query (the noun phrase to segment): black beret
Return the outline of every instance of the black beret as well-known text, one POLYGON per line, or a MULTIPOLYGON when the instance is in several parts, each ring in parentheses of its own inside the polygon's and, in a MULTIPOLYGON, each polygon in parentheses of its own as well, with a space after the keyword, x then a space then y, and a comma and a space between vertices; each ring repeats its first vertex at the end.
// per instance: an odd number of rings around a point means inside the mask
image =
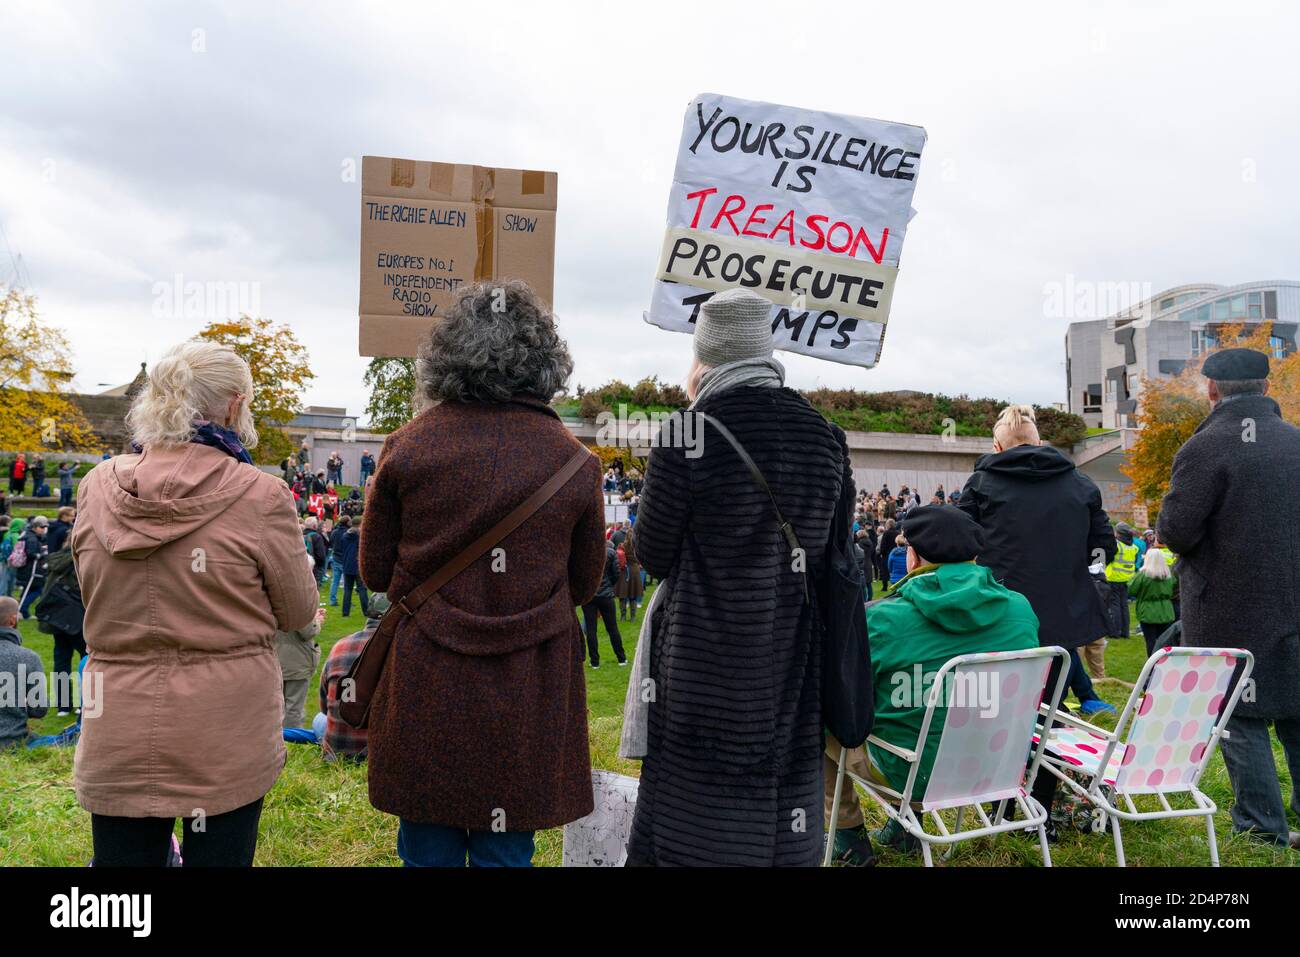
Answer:
POLYGON ((1233 348, 1219 351, 1212 354, 1206 359, 1202 367, 1202 374, 1207 378, 1218 381, 1258 380, 1267 378, 1269 373, 1269 360, 1265 354, 1255 350, 1243 348, 1233 348))
POLYGON ((903 533, 907 541, 923 559, 933 563, 953 563, 971 561, 982 551, 984 540, 982 528, 962 510, 953 505, 932 505, 911 509, 904 520, 903 533))

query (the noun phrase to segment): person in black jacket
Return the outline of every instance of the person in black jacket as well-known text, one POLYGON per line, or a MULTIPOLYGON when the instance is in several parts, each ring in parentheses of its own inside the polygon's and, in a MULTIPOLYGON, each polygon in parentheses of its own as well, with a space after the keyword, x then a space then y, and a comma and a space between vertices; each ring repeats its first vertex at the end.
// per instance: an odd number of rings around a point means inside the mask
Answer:
POLYGON ((329 547, 329 558, 331 577, 328 602, 332 606, 338 606, 338 590, 343 581, 345 573, 344 562, 344 557, 346 549, 344 542, 354 518, 346 512, 339 519, 337 525, 330 533, 328 541, 329 547))
POLYGON ((361 577, 358 557, 361 521, 356 519, 346 530, 341 541, 335 546, 335 558, 343 565, 343 577, 344 587, 341 616, 345 618, 350 616, 352 596, 354 587, 358 594, 363 614, 368 614, 368 591, 361 577))
POLYGON ((328 544, 318 528, 318 519, 312 516, 305 519, 303 523, 303 533, 305 545, 313 560, 313 572, 318 588, 322 582, 327 569, 328 544))
POLYGON ((76 509, 72 505, 59 508, 55 521, 51 522, 47 534, 46 542, 49 553, 55 553, 61 549, 72 529, 76 514, 76 509))
POLYGON ((22 596, 20 610, 22 618, 28 618, 31 606, 40 596, 46 574, 47 538, 49 522, 45 516, 37 515, 31 519, 23 533, 22 541, 25 549, 26 563, 17 570, 16 583, 22 596))
POLYGON ((1072 651, 1107 634, 1107 619, 1087 569, 1091 564, 1108 562, 1116 552, 1116 541, 1096 483, 1080 472, 1063 452, 1040 441, 1031 406, 1010 406, 1002 411, 994 430, 994 453, 980 457, 962 492, 958 505, 985 529, 985 546, 977 560, 992 569, 1000 582, 1028 598, 1040 622, 1039 636, 1041 646, 1057 645, 1072 651))
POLYGON ((62 548, 49 555, 46 565, 46 581, 36 612, 39 630, 53 635, 53 695, 59 716, 67 716, 75 706, 71 689, 72 657, 75 650, 79 659, 86 657, 87 649, 83 634, 83 625, 85 610, 70 548, 62 548))
POLYGON ((817 866, 823 850, 821 659, 822 631, 802 568, 814 576, 823 566, 830 542, 842 543, 850 533, 854 487, 845 434, 784 383, 784 367, 772 356, 771 301, 734 289, 714 296, 701 306, 693 338, 695 361, 687 382, 692 408, 664 424, 650 455, 636 528, 635 552, 665 592, 654 599, 648 670, 656 694, 648 706, 647 741, 627 859, 633 865, 817 866), (783 535, 772 502, 727 439, 709 420, 722 423, 754 460, 797 538, 800 555, 783 535), (843 527, 833 529, 838 510, 843 527))
POLYGON ((873 557, 876 571, 876 576, 883 586, 887 586, 890 578, 888 563, 890 551, 896 546, 897 530, 895 519, 887 518, 879 530, 873 557))
MULTIPOLYGON (((1097 696, 1086 676, 1076 649, 1106 635, 1108 628, 1103 606, 1087 569, 1094 563, 1111 561, 1118 547, 1098 488, 1062 451, 1041 443, 1032 407, 1012 405, 1004 409, 994 427, 994 453, 980 457, 957 505, 983 527, 986 540, 977 562, 990 568, 1003 585, 1026 596, 1039 620, 1039 645, 1064 647, 1070 654, 1069 682, 1085 714, 1116 710, 1097 696)), ((1034 797, 1050 810, 1056 779, 1042 770, 1034 784, 1034 797)), ((1059 673, 1059 660, 1054 660, 1046 687, 1053 688, 1059 673)))
POLYGON ((615 544, 612 540, 607 540, 604 568, 600 585, 593 599, 582 606, 584 631, 592 669, 600 666, 597 636, 597 616, 603 619, 610 642, 620 667, 628 665, 619 628, 615 602, 615 595, 620 576, 620 571, 615 544))

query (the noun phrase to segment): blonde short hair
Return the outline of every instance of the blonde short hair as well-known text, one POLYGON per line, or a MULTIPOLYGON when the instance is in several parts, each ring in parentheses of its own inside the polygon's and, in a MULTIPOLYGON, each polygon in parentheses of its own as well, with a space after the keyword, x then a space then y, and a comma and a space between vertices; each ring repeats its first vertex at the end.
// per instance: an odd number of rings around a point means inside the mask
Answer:
POLYGON ((996 422, 993 429, 994 438, 1004 450, 1020 445, 1037 444, 1040 440, 1033 408, 1028 405, 1010 405, 1003 409, 996 422))
POLYGON ((125 419, 133 440, 142 446, 184 444, 194 437, 196 420, 216 421, 233 429, 246 448, 256 447, 257 436, 249 403, 253 389, 251 373, 246 362, 228 347, 209 342, 192 340, 173 347, 150 370, 146 384, 134 401, 125 419), (237 396, 244 397, 235 423, 222 422, 227 406, 237 396))

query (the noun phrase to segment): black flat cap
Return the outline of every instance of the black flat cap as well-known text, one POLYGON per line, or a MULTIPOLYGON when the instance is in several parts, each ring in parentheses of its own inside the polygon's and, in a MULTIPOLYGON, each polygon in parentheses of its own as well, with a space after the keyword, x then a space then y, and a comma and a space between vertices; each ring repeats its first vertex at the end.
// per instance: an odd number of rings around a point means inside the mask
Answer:
POLYGON ((976 558, 985 543, 982 528, 962 510, 953 505, 933 505, 911 509, 904 520, 903 533, 907 541, 915 550, 919 556, 932 563, 953 563, 969 561, 976 558))
POLYGON ((1202 374, 1207 378, 1218 381, 1259 380, 1267 378, 1269 371, 1269 360, 1265 354, 1255 350, 1243 348, 1233 348, 1219 351, 1212 354, 1206 359, 1202 367, 1202 374))

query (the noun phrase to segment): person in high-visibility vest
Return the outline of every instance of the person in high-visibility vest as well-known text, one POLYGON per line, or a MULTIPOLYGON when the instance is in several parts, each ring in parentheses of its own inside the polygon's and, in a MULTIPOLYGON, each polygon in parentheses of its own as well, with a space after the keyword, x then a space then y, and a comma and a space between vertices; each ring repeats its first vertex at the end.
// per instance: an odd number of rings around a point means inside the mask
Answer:
POLYGON ((1116 536, 1118 545, 1115 557, 1106 567, 1105 573, 1107 581, 1114 583, 1128 583, 1136 573, 1140 549, 1134 542, 1133 529, 1126 524, 1121 522, 1116 529, 1116 536))

